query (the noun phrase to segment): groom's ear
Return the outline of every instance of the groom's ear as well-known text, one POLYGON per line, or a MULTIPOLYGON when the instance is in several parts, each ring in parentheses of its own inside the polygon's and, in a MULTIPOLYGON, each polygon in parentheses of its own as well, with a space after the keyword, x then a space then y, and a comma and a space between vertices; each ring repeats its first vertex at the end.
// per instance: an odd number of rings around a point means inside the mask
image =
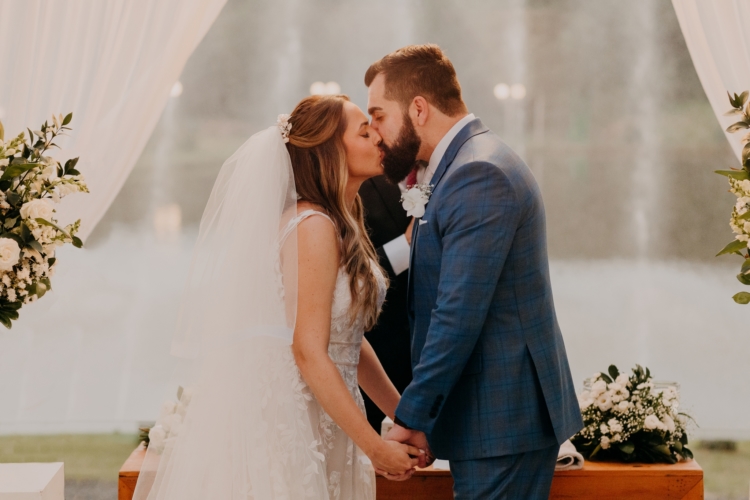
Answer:
POLYGON ((430 108, 425 98, 421 96, 415 96, 410 105, 409 114, 413 122, 417 126, 424 126, 429 118, 430 108))

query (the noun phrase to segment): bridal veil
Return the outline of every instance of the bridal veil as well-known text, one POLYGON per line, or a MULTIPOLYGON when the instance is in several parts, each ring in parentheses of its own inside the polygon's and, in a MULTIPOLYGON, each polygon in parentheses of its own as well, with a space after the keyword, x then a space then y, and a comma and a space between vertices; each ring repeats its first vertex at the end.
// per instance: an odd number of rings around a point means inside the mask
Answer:
POLYGON ((279 127, 273 126, 252 136, 223 165, 203 215, 172 347, 172 354, 180 358, 176 384, 182 387, 179 401, 165 404, 145 459, 133 499, 137 500, 198 499, 247 500, 325 498, 327 494, 323 457, 307 411, 312 395, 300 377, 290 350, 296 311, 297 259, 296 230, 286 224, 296 213, 296 194, 291 164, 279 127))

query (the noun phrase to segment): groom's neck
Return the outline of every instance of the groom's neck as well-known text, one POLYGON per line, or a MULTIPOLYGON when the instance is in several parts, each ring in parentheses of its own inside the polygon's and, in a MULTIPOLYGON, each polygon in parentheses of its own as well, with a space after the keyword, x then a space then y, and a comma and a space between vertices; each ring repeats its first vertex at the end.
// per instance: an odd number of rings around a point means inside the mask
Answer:
POLYGON ((416 159, 425 162, 429 162, 431 156, 438 144, 457 122, 464 118, 469 113, 460 113, 451 117, 439 112, 431 115, 429 121, 422 127, 418 131, 422 143, 416 159))

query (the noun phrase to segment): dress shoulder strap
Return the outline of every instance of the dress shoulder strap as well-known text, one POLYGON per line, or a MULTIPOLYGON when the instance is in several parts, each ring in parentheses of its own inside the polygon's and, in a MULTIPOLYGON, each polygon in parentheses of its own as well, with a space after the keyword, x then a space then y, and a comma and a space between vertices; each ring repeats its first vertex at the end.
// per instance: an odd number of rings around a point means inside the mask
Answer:
POLYGON ((334 222, 328 215, 323 212, 311 209, 308 209, 296 215, 296 216, 289 220, 282 234, 281 241, 284 241, 296 226, 304 220, 312 216, 318 215, 324 217, 330 221, 335 226, 334 222))

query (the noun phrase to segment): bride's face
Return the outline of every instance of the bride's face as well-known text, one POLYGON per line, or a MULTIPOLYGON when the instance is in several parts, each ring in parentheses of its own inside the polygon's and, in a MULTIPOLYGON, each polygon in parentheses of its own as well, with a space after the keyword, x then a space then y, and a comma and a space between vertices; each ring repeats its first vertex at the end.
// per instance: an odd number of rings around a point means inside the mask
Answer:
POLYGON ((383 173, 382 162, 382 152, 378 146, 381 140, 380 135, 371 127, 368 119, 361 109, 347 100, 344 104, 344 111, 347 122, 347 127, 342 138, 346 152, 346 157, 349 179, 353 181, 362 181, 383 173))

